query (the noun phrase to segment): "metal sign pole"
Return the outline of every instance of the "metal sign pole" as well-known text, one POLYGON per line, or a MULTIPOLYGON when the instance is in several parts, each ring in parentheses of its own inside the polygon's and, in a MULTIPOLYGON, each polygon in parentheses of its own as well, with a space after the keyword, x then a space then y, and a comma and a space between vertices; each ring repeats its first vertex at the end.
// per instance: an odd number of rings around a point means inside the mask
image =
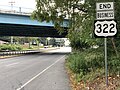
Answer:
POLYGON ((104 40, 105 50, 105 72, 106 82, 106 86, 108 86, 108 73, 107 60, 107 38, 105 36, 104 40))

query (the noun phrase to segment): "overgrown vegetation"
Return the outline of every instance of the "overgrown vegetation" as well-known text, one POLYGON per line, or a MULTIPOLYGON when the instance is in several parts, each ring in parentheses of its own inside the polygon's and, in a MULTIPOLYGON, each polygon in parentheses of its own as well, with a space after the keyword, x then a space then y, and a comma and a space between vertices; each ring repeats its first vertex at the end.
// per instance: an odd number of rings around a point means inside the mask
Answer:
MULTIPOLYGON (((75 74, 79 74, 82 79, 84 77, 85 79, 85 75, 87 75, 91 73, 92 72, 97 72, 95 71, 99 69, 100 70, 104 69, 104 64, 105 66, 104 61, 104 48, 99 48, 95 49, 91 48, 93 49, 87 49, 83 51, 74 52, 71 54, 69 56, 67 60, 67 65, 75 74)), ((109 74, 115 75, 115 74, 117 75, 120 71, 120 63, 119 59, 120 60, 118 56, 117 58, 114 54, 113 56, 109 56, 108 60, 109 74)), ((103 75, 104 72, 100 72, 102 73, 99 73, 99 75, 103 75)))
MULTIPOLYGON (((84 90, 84 89, 86 90, 86 87, 89 87, 90 89, 91 90, 103 90, 107 87, 104 87, 105 83, 105 69, 104 52, 104 48, 102 47, 98 47, 100 48, 93 49, 95 48, 85 49, 81 51, 76 51, 69 55, 66 61, 66 65, 68 69, 69 72, 69 70, 71 71, 71 75, 70 76, 74 78, 72 79, 76 81, 71 83, 75 85, 74 86, 75 90, 84 90), (95 89, 97 87, 100 89, 95 89), (76 83, 76 84, 73 83, 77 82, 76 83), (83 85, 85 86, 80 86, 83 85), (95 84, 97 85, 94 85, 95 84)), ((113 82, 115 83, 111 84, 115 86, 114 87, 114 89, 113 88, 113 86, 110 85, 110 89, 107 90, 109 90, 118 90, 116 89, 120 87, 120 57, 116 57, 116 55, 115 54, 111 55, 112 54, 108 52, 108 77, 110 78, 109 80, 109 84, 113 82)))

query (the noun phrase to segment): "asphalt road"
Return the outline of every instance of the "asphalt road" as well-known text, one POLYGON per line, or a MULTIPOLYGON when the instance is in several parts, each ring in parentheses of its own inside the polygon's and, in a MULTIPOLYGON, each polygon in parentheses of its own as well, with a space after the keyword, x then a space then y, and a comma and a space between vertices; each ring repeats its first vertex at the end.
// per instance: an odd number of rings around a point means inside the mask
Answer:
POLYGON ((65 53, 70 51, 71 50, 67 51, 69 50, 65 48, 60 48, 62 49, 50 51, 47 53, 41 54, 41 53, 29 55, 22 56, 5 59, 1 59, 0 62, 0 90, 71 90, 69 83, 69 81, 68 77, 66 73, 64 62, 65 62, 66 55, 65 53))

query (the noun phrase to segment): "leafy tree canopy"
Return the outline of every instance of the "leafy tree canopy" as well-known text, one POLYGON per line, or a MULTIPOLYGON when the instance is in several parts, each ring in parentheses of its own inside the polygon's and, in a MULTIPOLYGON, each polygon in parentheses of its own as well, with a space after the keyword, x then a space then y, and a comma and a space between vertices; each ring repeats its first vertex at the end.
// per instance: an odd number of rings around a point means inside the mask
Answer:
MULTIPOLYGON (((81 0, 36 0, 37 4, 36 5, 36 10, 33 12, 32 17, 34 19, 36 19, 40 21, 45 21, 49 22, 52 21, 57 29, 60 30, 61 30, 61 24, 63 24, 64 19, 68 19, 69 23, 68 28, 69 26, 68 33, 68 37, 73 44, 71 45, 75 45, 74 42, 77 45, 82 45, 76 43, 81 43, 82 42, 86 44, 83 44, 83 46, 87 44, 92 45, 101 44, 101 40, 103 39, 98 39, 94 38, 93 29, 94 31, 94 21, 96 18, 96 2, 106 2, 106 0, 86 0, 85 3, 82 3, 81 0)), ((114 0, 115 4, 115 14, 117 19, 119 19, 118 22, 118 26, 119 28, 120 18, 119 20, 120 16, 120 10, 118 6, 120 5, 120 0, 114 0)), ((110 1, 114 1, 112 0, 107 0, 107 2, 110 1)))

